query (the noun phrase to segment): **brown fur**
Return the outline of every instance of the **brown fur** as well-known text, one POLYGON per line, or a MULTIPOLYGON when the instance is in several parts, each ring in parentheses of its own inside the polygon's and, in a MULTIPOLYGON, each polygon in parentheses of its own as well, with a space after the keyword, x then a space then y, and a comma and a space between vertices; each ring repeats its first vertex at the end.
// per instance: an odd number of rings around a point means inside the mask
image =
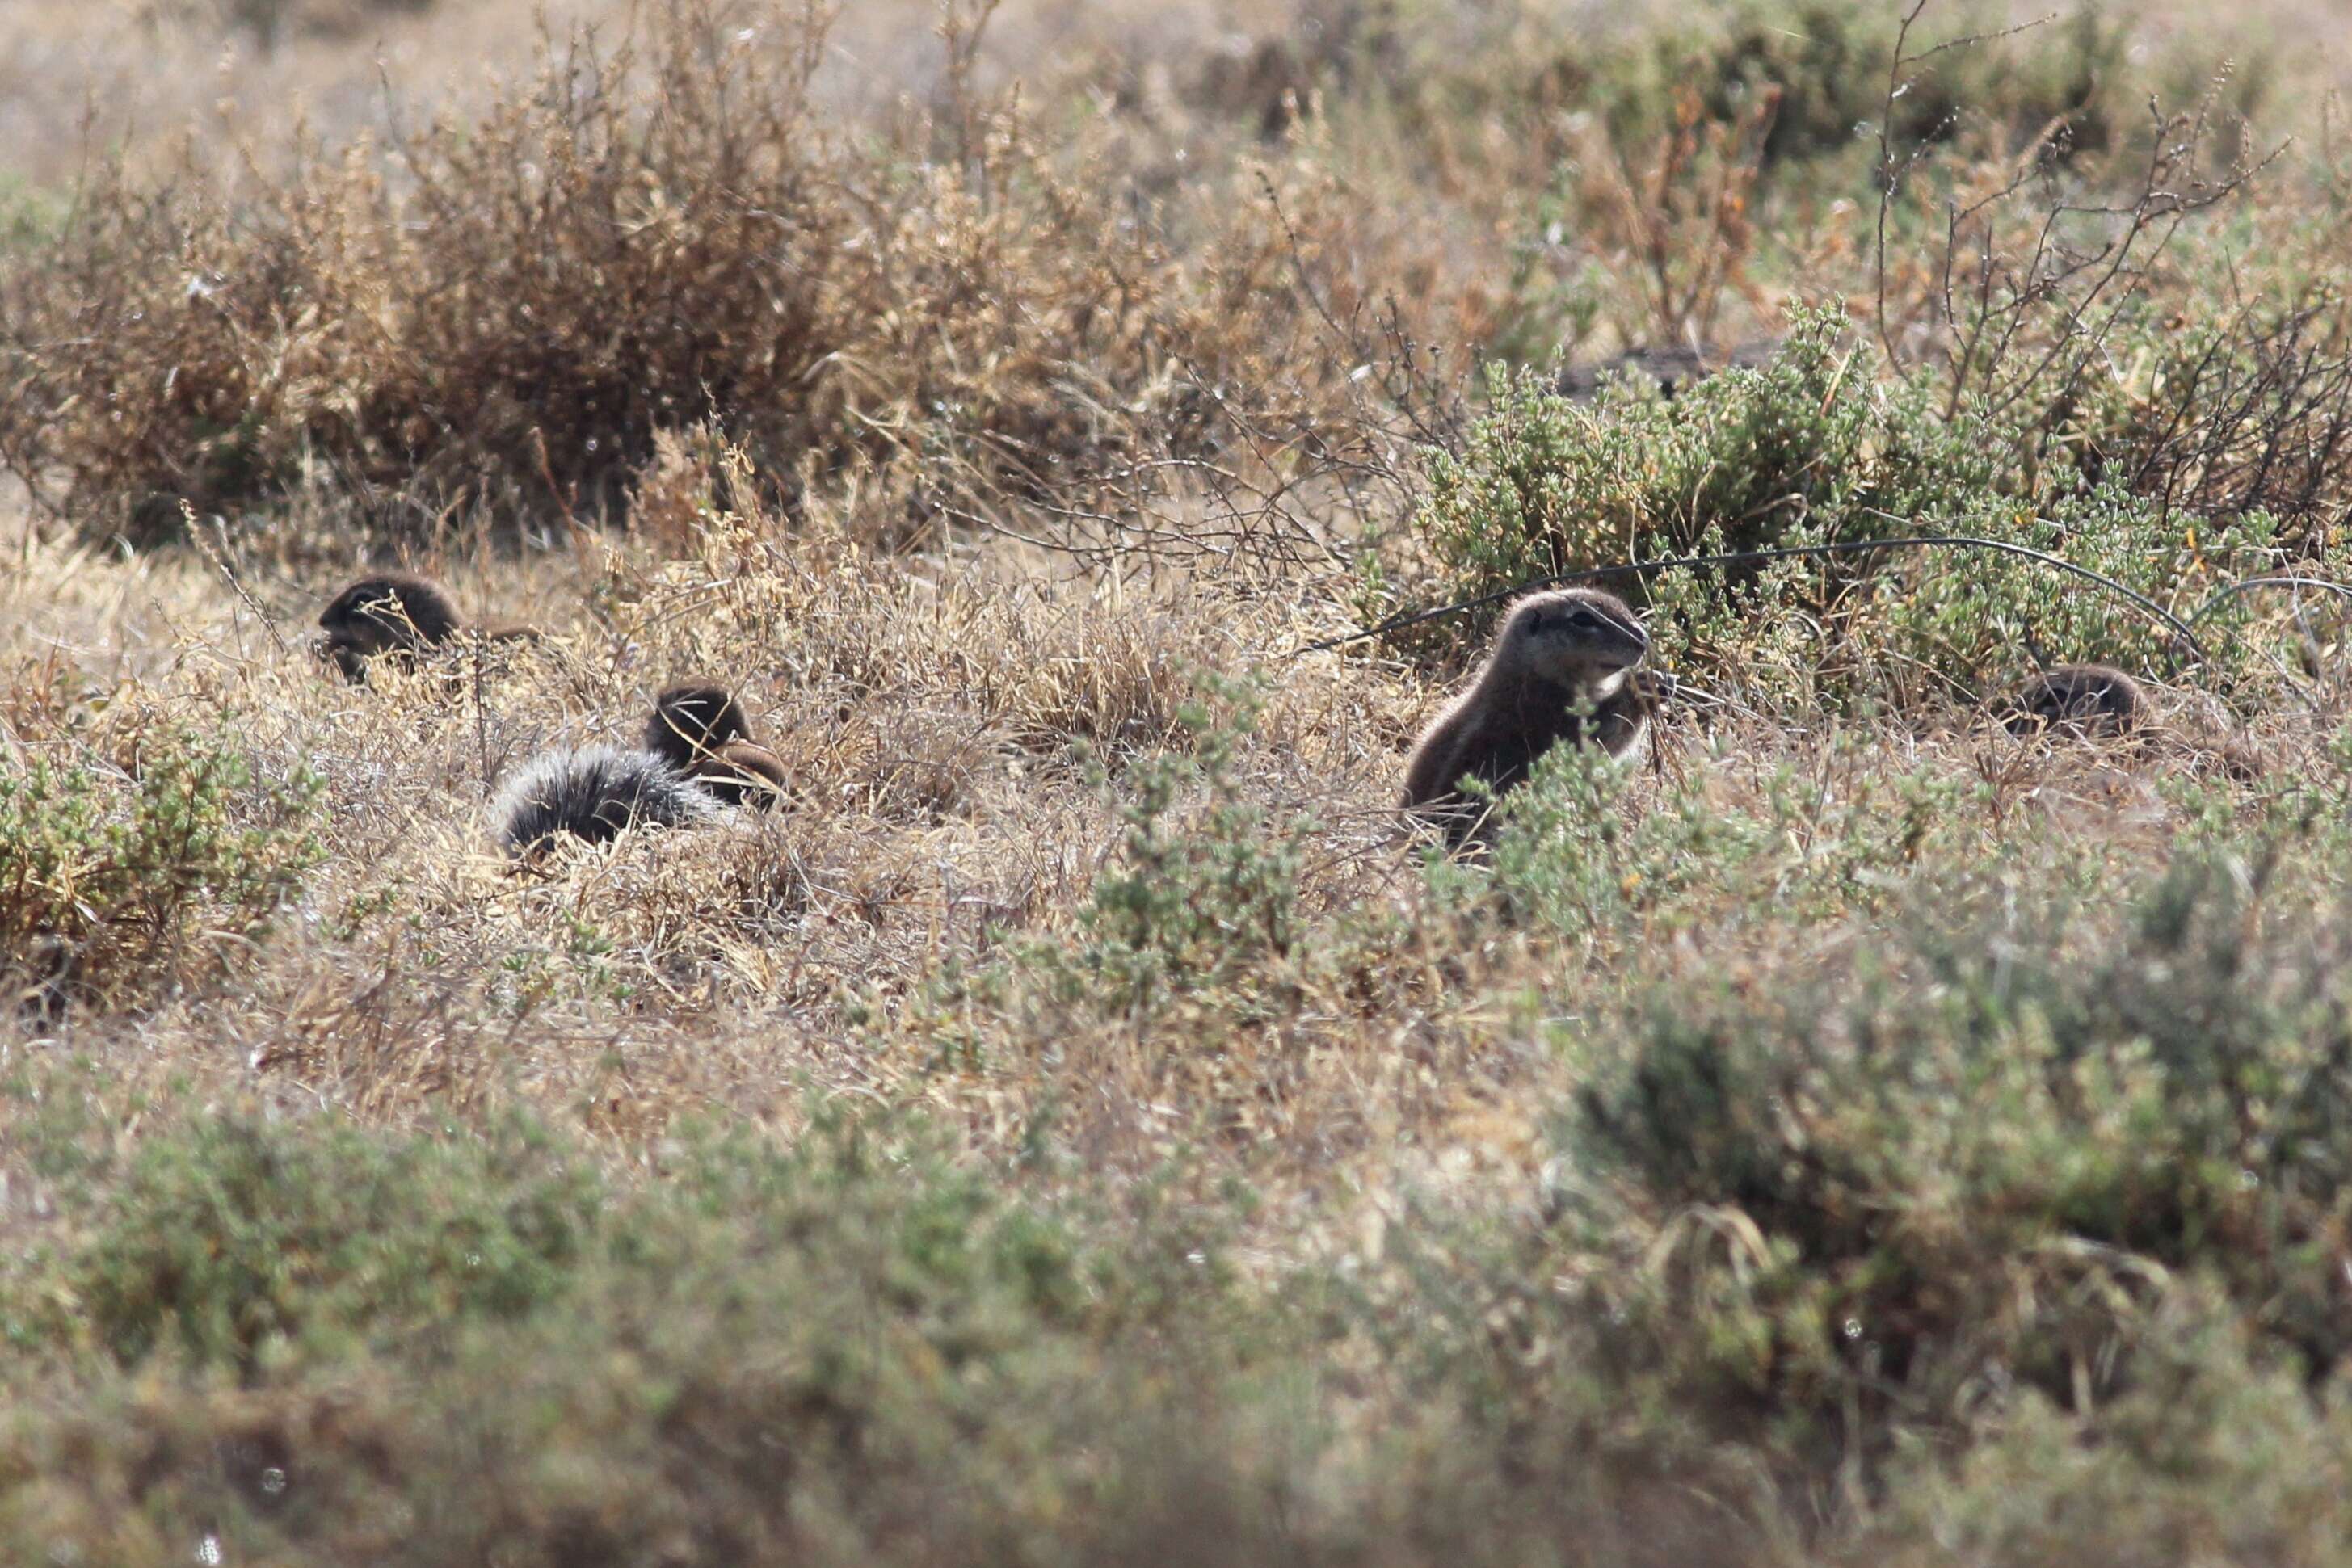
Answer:
POLYGON ((2028 679, 2000 706, 2002 721, 2013 733, 2024 734, 2049 728, 2088 737, 2121 736, 2140 728, 2149 717, 2149 706, 2140 685, 2126 673, 2103 664, 2056 665, 2028 679))
POLYGON ((689 769, 689 776, 725 802, 768 810, 783 798, 788 781, 780 757, 768 747, 754 742, 736 741, 727 743, 698 759, 689 769))
POLYGON ((1647 652, 1648 639, 1633 612, 1615 596, 1587 588, 1532 594, 1514 604, 1472 686, 1445 708, 1423 734, 1407 766, 1404 809, 1444 829, 1449 843, 1457 847, 1483 835, 1486 807, 1460 789, 1465 778, 1483 780, 1497 797, 1524 780, 1537 760, 1559 742, 1591 742, 1622 758, 1639 742, 1650 716, 1673 688, 1673 678, 1634 672, 1647 652))
POLYGON ((645 731, 644 745, 698 781, 713 794, 731 804, 770 808, 783 797, 787 779, 780 757, 753 738, 747 715, 731 692, 714 685, 683 684, 666 688, 657 697, 645 731))
MULTIPOLYGON (((419 652, 448 644, 467 629, 447 591, 427 579, 405 572, 383 571, 362 577, 342 589, 321 613, 318 621, 325 634, 317 650, 353 683, 364 682, 370 660, 385 657, 412 664, 419 652)), ((491 641, 535 640, 541 635, 534 627, 504 623, 470 628, 491 641)))
POLYGON ((2128 742, 2141 755, 2168 753, 2187 758, 2200 773, 2217 772, 2240 784, 2259 781, 2265 767, 2257 749, 2236 742, 2211 743, 2158 724, 2152 704, 2140 682, 2111 665, 2090 664, 2054 666, 2028 679, 1995 705, 1995 712, 2011 732, 2022 736, 2043 734, 2128 742))
POLYGON ((690 768, 698 758, 728 743, 751 739, 751 727, 743 707, 728 689, 715 685, 688 683, 670 685, 658 694, 644 731, 644 746, 682 769, 690 768))

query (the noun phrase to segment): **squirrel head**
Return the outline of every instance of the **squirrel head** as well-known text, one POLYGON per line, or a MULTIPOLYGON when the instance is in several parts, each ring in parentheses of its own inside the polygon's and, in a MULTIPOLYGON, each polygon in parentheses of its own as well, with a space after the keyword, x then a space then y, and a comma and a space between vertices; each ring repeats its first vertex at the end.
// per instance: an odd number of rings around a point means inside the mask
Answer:
POLYGON ((644 746, 682 768, 730 743, 750 738, 751 729, 744 709, 727 688, 714 685, 688 683, 668 686, 658 695, 645 730, 644 746))
POLYGON ((1637 616, 1623 601, 1601 591, 1580 588, 1544 591, 1517 601, 1497 636, 1494 657, 1500 669, 1597 696, 1611 695, 1648 653, 1649 639, 1637 616))
POLYGON ((317 649, 321 657, 331 660, 350 680, 363 680, 367 658, 388 653, 412 653, 422 648, 449 640, 462 624, 449 594, 430 580, 405 573, 385 572, 362 577, 342 589, 320 615, 318 623, 326 633, 317 649))

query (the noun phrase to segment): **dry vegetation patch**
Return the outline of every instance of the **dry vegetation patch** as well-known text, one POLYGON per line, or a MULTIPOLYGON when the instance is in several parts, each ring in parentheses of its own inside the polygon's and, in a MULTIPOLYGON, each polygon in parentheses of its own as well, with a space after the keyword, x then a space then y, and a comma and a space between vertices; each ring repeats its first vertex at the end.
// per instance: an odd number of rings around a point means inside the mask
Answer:
MULTIPOLYGON (((951 5, 852 11, 667 0, 576 33, 443 0, 383 34, 533 64, 434 110, 394 80, 359 133, 341 95, 302 133, 140 138, 0 207, 0 457, 12 470, 0 609, 0 1559, 37 1561, 1807 1563, 2340 1558, 2352 1156, 2352 695, 2344 674, 2347 350, 2335 172, 2235 118, 2317 124, 2322 66, 2255 50, 2231 74, 2183 17, 2094 13, 2010 36, 2004 15, 1726 5, 1570 26, 1555 6, 951 5), (1682 693, 1626 766, 1555 750, 1482 856, 1444 859, 1396 809, 1405 752, 1526 580, 1646 557, 1852 545, 1925 531, 1989 545, 1728 560, 1620 580, 1682 693), (510 859, 490 819, 499 785, 548 748, 635 741, 658 689, 723 683, 790 775, 779 810, 510 859), (319 608, 355 570, 396 565, 442 579, 468 614, 545 632, 338 675, 311 647, 319 608), (2121 739, 2008 732, 1991 699, 2039 665, 2096 657, 2147 682, 2151 719, 2121 739), (1331 645, 1360 624, 1461 598, 1464 612, 1331 645)), ((156 48, 276 34, 252 80, 347 78, 323 5, 165 17, 156 48)))
POLYGON ((467 121, 394 122, 383 145, 331 149, 303 137, 284 164, 250 163, 227 187, 199 149, 165 178, 101 164, 54 235, 32 241, 7 277, 10 392, 0 444, 18 476, 67 511, 148 539, 171 530, 184 502, 203 511, 278 497, 321 470, 393 524, 454 502, 595 511, 610 506, 660 433, 715 418, 782 486, 804 461, 891 456, 928 470, 902 521, 869 514, 886 543, 921 534, 978 486, 1055 488, 1146 455, 1194 455, 1219 438, 1223 399, 1286 414, 1325 378, 1282 366, 1281 344, 1297 336, 1273 225, 1248 226, 1259 204, 1139 213, 1120 201, 1089 138, 1043 143, 1011 95, 855 133, 826 123, 812 107, 812 78, 828 51, 825 17, 771 8, 748 27, 714 5, 659 7, 641 27, 543 41, 536 78, 467 121), (1170 244, 1204 224, 1210 242, 1188 267, 1170 244))

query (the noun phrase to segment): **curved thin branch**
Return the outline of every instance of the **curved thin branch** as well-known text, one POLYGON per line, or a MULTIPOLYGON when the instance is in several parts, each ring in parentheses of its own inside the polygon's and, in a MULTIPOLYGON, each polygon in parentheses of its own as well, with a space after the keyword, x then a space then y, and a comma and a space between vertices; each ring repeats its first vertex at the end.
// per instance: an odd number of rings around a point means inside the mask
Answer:
POLYGON ((2248 579, 2226 585, 2218 591, 2189 615, 2188 623, 2192 626, 2221 607, 2227 600, 2252 590, 2278 587, 2305 588, 2327 591, 2352 601, 2352 587, 2326 580, 2293 576, 2272 576, 2248 579))
POLYGON ((1654 559, 1580 570, 1523 582, 1474 599, 1397 616, 1373 626, 1301 646, 1287 655, 1294 657, 1382 636, 1428 621, 1491 604, 1528 591, 1600 578, 1633 575, 1680 568, 1824 556, 1916 547, 1974 548, 2007 553, 2056 568, 2101 585, 2126 599, 2171 628, 2200 663, 2210 657, 2189 623, 2147 597, 2110 578, 2057 556, 2009 541, 1961 535, 1958 536, 1915 536, 1885 539, 1843 541, 1654 559))

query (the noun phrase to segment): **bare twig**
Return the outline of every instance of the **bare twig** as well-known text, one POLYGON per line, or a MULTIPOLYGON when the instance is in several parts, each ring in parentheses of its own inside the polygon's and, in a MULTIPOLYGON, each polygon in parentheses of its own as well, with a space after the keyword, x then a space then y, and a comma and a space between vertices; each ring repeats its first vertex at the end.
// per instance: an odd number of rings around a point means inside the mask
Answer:
POLYGON ((227 538, 225 519, 215 514, 208 518, 221 543, 217 549, 200 524, 192 507, 184 499, 180 506, 189 537, 215 569, 221 573, 250 612, 256 617, 282 656, 291 658, 290 649, 278 631, 274 621, 255 601, 226 559, 227 538))
MULTIPOLYGON (((1894 129, 1896 102, 1909 92, 1919 78, 1905 73, 1942 54, 2008 38, 2047 24, 2056 17, 2053 13, 2001 29, 1962 36, 1914 53, 1907 52, 1911 32, 1925 13, 1931 0, 1916 0, 1902 18, 1890 58, 1887 81, 1877 125, 1876 181, 1878 198, 1874 234, 1874 318, 1878 339, 1891 363, 1901 362, 1886 313, 1886 239, 1890 212, 1906 177, 1924 158, 1934 138, 1925 136, 1898 159, 1895 150, 1894 129)), ((1948 116, 1937 130, 1948 130, 1952 122, 1948 116)))

